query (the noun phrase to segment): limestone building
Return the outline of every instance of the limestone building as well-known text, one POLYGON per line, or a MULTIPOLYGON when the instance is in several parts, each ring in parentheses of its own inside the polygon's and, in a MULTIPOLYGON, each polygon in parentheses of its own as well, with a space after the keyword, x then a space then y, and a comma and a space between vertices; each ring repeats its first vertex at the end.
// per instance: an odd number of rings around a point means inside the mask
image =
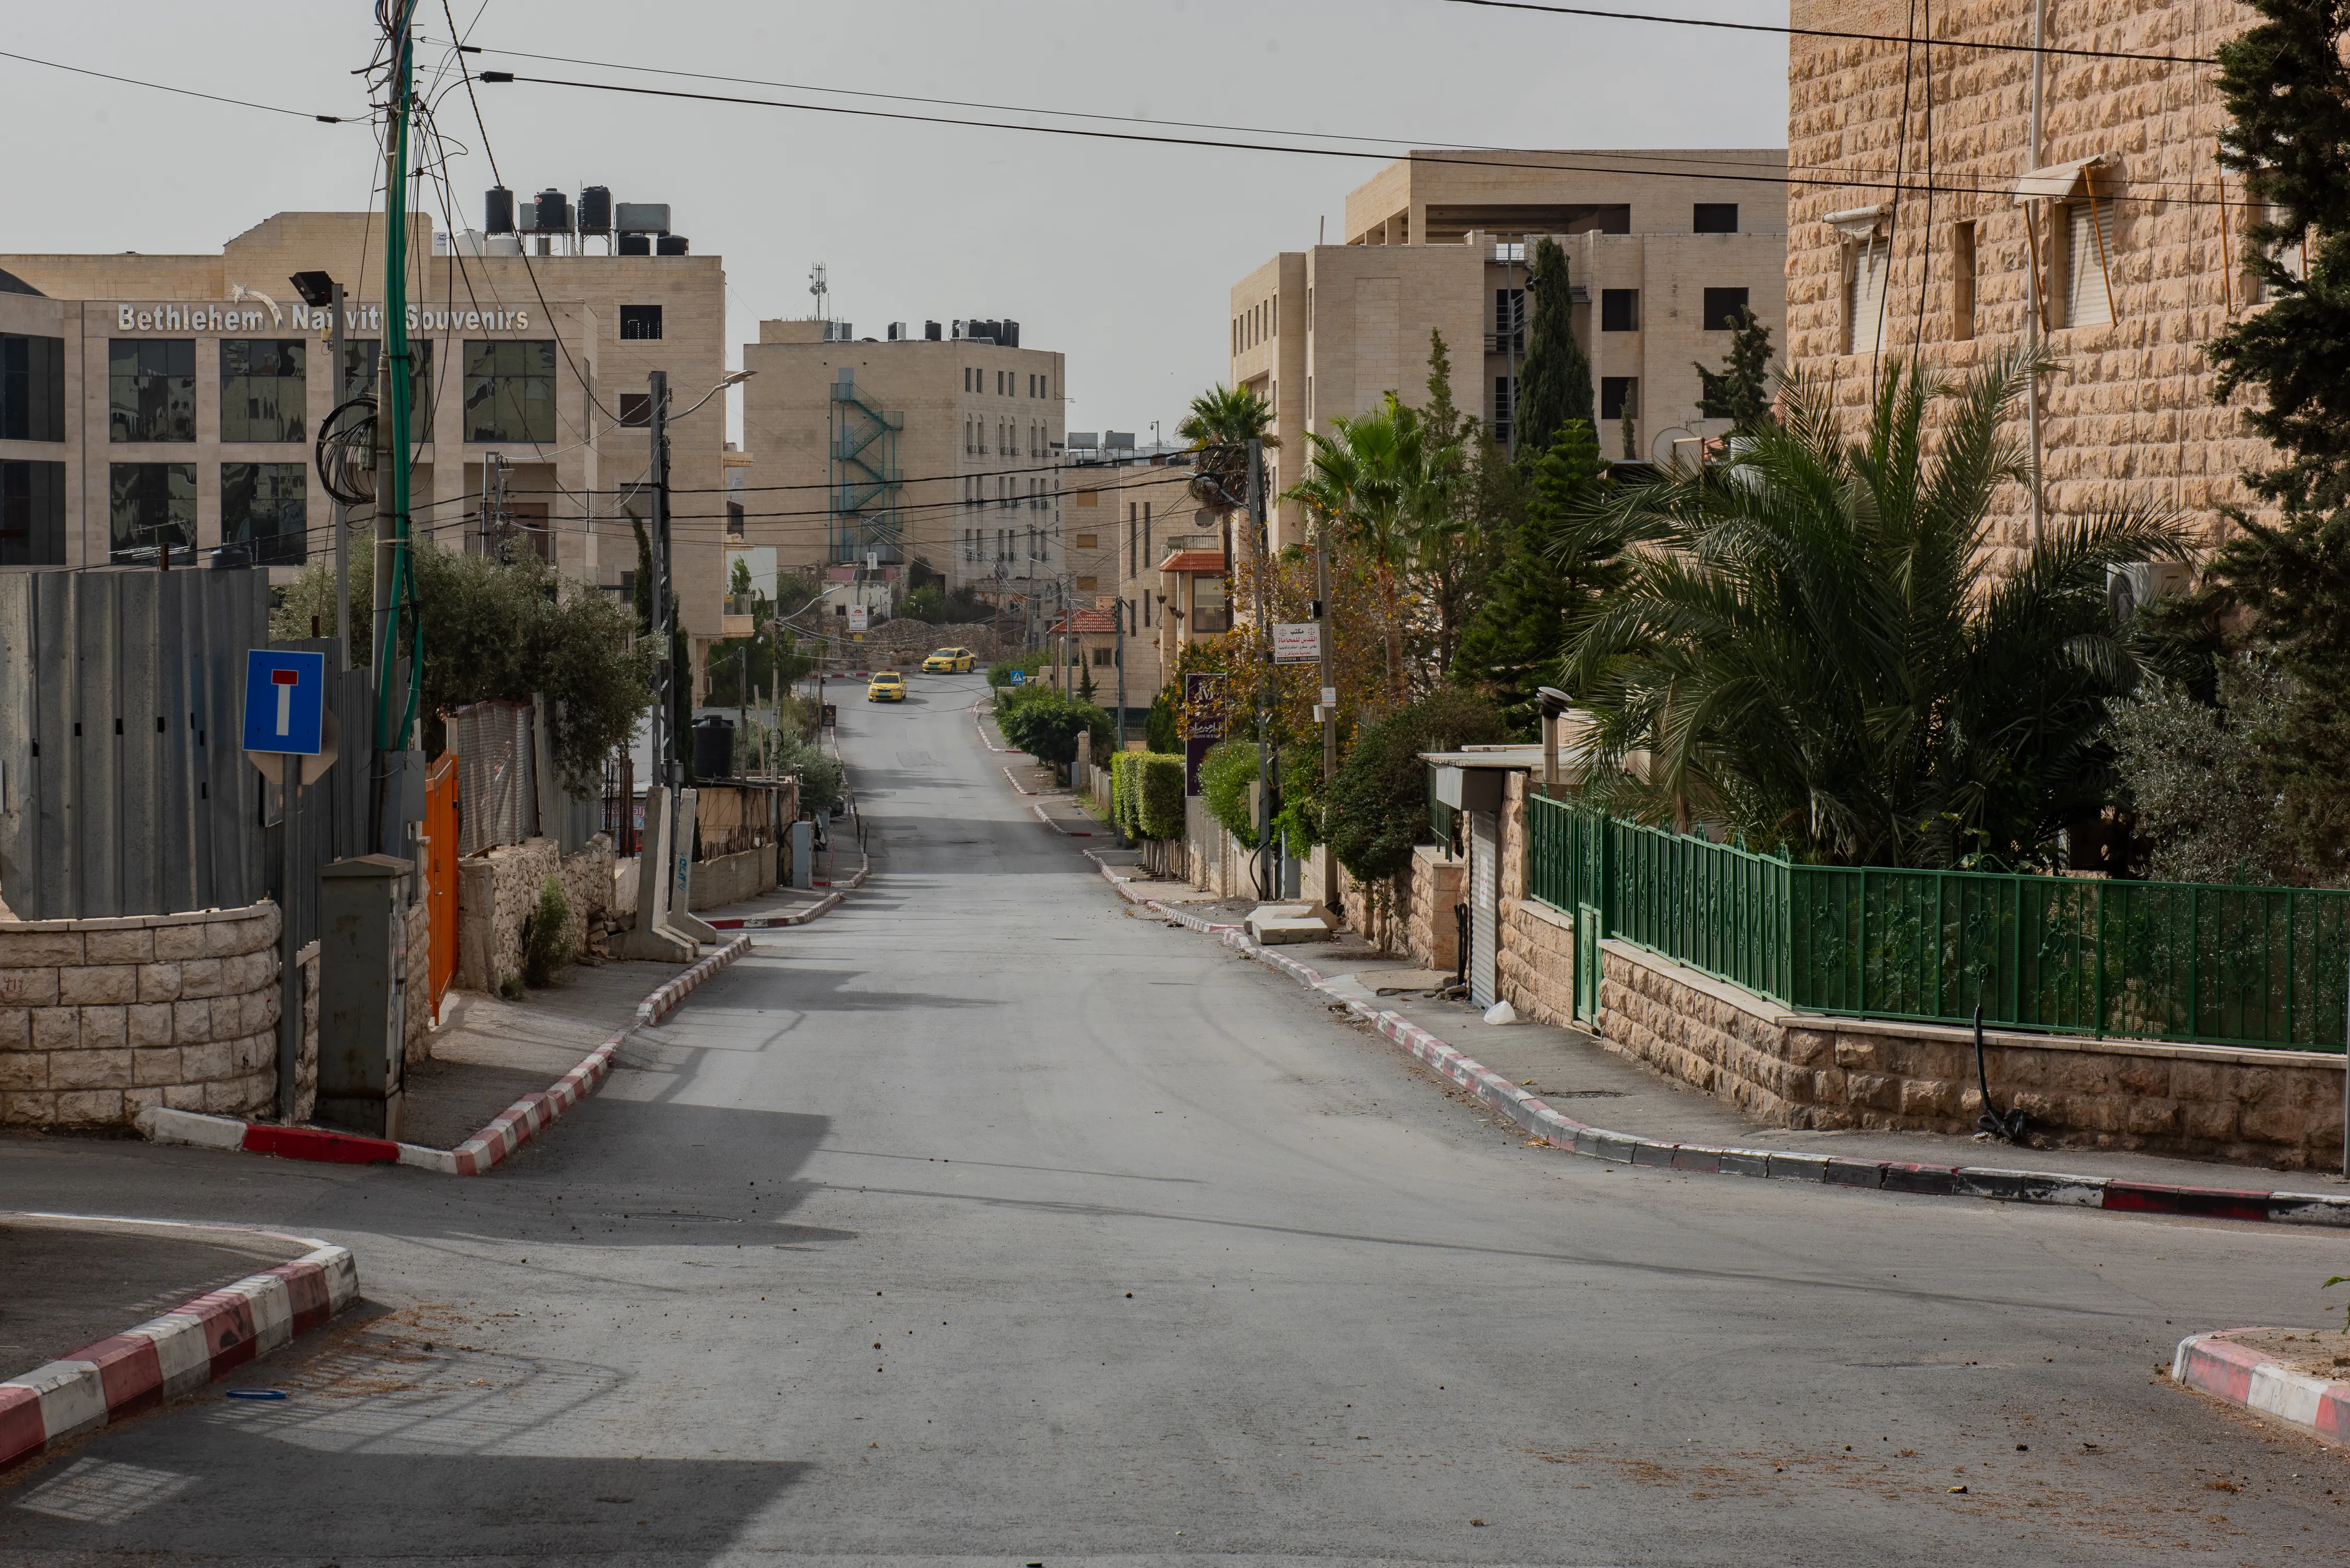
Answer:
MULTIPOLYGON (((1898 357, 1952 377, 2035 336, 2057 367, 2040 385, 2036 437, 2043 473, 2038 508, 2025 486, 2005 486, 1995 503, 1993 549, 2009 561, 2046 521, 2126 504, 2179 509, 2210 545, 2221 538, 2223 505, 2253 506, 2238 473, 2270 457, 2232 409, 2214 403, 2207 344, 2260 301, 2240 261, 2247 213, 2236 178, 2223 178, 2213 159, 2226 116, 2205 66, 1970 48, 1970 43, 2031 44, 2035 20, 2032 0, 1985 0, 1936 14, 1932 46, 1796 36, 1789 41, 1791 196, 1787 309, 1791 364, 1832 384, 1846 431, 1861 429, 1873 372, 1898 357)), ((2160 5, 2152 0, 2040 0, 2045 47, 2203 57, 2247 26, 2251 13, 2232 0, 2160 5)), ((1795 26, 1902 36, 1909 13, 1886 0, 1795 0, 1795 26)), ((2035 422, 2022 410, 2006 433, 2029 445, 2035 422)))
POLYGON ((744 447, 752 463, 743 494, 743 538, 776 547, 784 569, 861 565, 869 554, 883 567, 923 562, 954 587, 972 587, 998 601, 1056 613, 1066 572, 1054 483, 1064 444, 1065 356, 1019 346, 1017 323, 995 321, 925 322, 919 335, 896 323, 883 338, 855 337, 847 324, 826 320, 762 320, 758 342, 744 345, 744 447))
MULTIPOLYGON (((0 566, 153 566, 165 539, 177 566, 232 543, 282 581, 332 552, 332 504, 316 477, 312 441, 338 403, 373 388, 383 337, 382 217, 363 213, 281 213, 229 241, 219 254, 0 254, 0 566), (346 364, 331 366, 329 310, 303 305, 289 277, 310 270, 328 274, 346 288, 346 364)), ((676 254, 522 255, 514 236, 437 235, 429 216, 414 216, 407 253, 415 400, 412 525, 448 548, 479 549, 496 535, 522 540, 575 579, 618 590, 638 563, 627 507, 649 514, 648 372, 665 369, 681 411, 724 376, 724 273, 717 257, 676 254)), ((722 612, 724 402, 716 398, 671 426, 680 614, 698 646, 717 634, 722 612)))
MULTIPOLYGON (((1602 448, 1612 457, 1668 460, 1675 441, 1719 432, 1727 422, 1699 418, 1696 363, 1719 364, 1742 306, 1783 337, 1786 157, 1773 149, 1722 151, 1416 151, 1376 175, 1347 197, 1344 243, 1275 254, 1231 290, 1230 384, 1255 389, 1274 408, 1280 449, 1267 457, 1274 493, 1296 482, 1308 450, 1307 432, 1331 433, 1333 420, 1371 411, 1391 389, 1408 405, 1423 403, 1431 331, 1442 334, 1451 359, 1454 401, 1508 443, 1531 313, 1525 261, 1537 239, 1555 236, 1569 256, 1573 330, 1591 361, 1602 448)), ((1303 538, 1297 505, 1283 503, 1274 514, 1276 548, 1303 538)))

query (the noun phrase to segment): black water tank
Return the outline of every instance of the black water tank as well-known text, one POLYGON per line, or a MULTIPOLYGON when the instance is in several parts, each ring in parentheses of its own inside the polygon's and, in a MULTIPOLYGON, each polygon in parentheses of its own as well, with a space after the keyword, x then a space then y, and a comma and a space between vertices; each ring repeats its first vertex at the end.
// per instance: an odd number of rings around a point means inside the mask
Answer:
POLYGON ((652 253, 651 235, 639 234, 622 234, 618 238, 618 254, 623 255, 650 256, 652 253))
POLYGON ((662 234, 657 238, 657 254, 665 256, 681 256, 689 254, 689 240, 684 235, 662 234))
POLYGON ((588 186, 580 192, 577 210, 578 216, 577 232, 584 235, 609 234, 612 227, 612 201, 608 188, 601 186, 588 186))
POLYGON ((941 323, 931 320, 926 320, 924 326, 924 341, 941 341, 942 337, 941 323))
POLYGON ((515 233, 514 194, 510 189, 496 185, 485 193, 484 232, 487 235, 515 233))
POLYGON ((1019 347, 1020 331, 1018 322, 1007 319, 1001 322, 998 341, 1001 346, 1015 348, 1019 347))
POLYGON ((713 714, 698 719, 692 726, 692 754, 695 777, 701 780, 723 779, 733 775, 734 723, 732 720, 713 714))
POLYGON ((550 188, 540 192, 535 199, 536 230, 541 234, 568 233, 572 227, 570 203, 567 195, 561 191, 550 188))

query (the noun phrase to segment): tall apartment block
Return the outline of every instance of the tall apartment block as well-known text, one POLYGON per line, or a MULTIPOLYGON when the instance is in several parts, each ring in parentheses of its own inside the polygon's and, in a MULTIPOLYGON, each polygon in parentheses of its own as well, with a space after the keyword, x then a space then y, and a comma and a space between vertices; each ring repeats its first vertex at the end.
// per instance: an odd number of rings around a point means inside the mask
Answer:
POLYGON ((1066 576, 1054 480, 1064 445, 1065 356, 1020 345, 1018 323, 996 320, 890 325, 884 337, 856 337, 848 323, 774 319, 761 322, 759 340, 743 347, 745 454, 743 535, 749 544, 774 545, 781 566, 853 574, 869 559, 892 581, 919 561, 956 587, 971 587, 1003 603, 1057 612, 1066 576))
MULTIPOLYGON (((2233 0, 2189 6, 2141 0, 2089 7, 2025 0, 1981 0, 1937 16, 1934 46, 1796 36, 1789 40, 1789 153, 1804 180, 1794 188, 1787 288, 1791 363, 1832 383, 1845 430, 1862 428, 1873 369, 1898 358, 1955 379, 1993 354, 2033 342, 2055 363, 2037 389, 2038 419, 2021 408, 2003 433, 2039 452, 2042 486, 2004 485, 1994 498, 1992 550, 2011 563, 2049 520, 2132 504, 2178 509, 2216 546, 2231 506, 2264 513, 2239 476, 2274 459, 2230 407, 2213 402, 2209 342, 2262 304, 2260 281, 2243 267, 2244 227, 2257 216, 2214 160, 2227 116, 2203 67, 2153 59, 1969 50, 1970 41, 2012 43, 2039 35, 2048 48, 2206 57, 2254 18, 2233 0), (1898 191, 1877 183, 1898 158, 1913 171, 1898 191)), ((1905 15, 1881 2, 1795 0, 1790 18, 1801 29, 1900 34, 1905 15)))
MULTIPOLYGON (((1347 196, 1344 243, 1276 254, 1231 290, 1230 382, 1255 389, 1274 406, 1280 447, 1268 460, 1275 490, 1295 483, 1307 456, 1307 432, 1333 433, 1333 421, 1373 410, 1389 391, 1414 407, 1424 402, 1431 332, 1441 333, 1451 359, 1454 400, 1508 444, 1531 314, 1526 263, 1536 240, 1555 237, 1569 255, 1573 330, 1592 363, 1601 445, 1611 456, 1668 461, 1675 441, 1720 433, 1727 422, 1699 416, 1697 364, 1718 365, 1742 308, 1783 337, 1787 156, 1777 150, 1642 151, 1413 151, 1347 196)), ((1283 503, 1274 519, 1277 547, 1303 538, 1298 507, 1283 503)))

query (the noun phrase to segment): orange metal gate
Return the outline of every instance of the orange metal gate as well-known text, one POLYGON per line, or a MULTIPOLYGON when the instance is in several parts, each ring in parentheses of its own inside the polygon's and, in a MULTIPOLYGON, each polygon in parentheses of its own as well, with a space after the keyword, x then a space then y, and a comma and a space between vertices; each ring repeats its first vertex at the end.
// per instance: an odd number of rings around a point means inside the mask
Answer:
POLYGON ((458 964, 458 782, 454 753, 444 753, 428 771, 423 840, 428 909, 430 1004, 437 1020, 440 1004, 452 981, 458 964))

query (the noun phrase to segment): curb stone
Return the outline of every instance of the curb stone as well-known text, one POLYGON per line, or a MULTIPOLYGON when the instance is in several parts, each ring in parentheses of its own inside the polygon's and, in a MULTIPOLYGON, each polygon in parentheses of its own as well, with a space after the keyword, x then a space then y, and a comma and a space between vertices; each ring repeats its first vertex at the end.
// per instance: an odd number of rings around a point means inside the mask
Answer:
POLYGON ((2197 1334, 2181 1340, 2177 1349, 2170 1376, 2183 1386, 2287 1423, 2335 1447, 2350 1444, 2350 1382, 2320 1378, 2293 1370, 2233 1340, 2232 1335, 2263 1331, 2253 1328, 2197 1334))
POLYGON ((75 1437, 190 1392, 322 1324, 359 1298, 357 1263, 349 1250, 310 1238, 296 1238, 313 1249, 306 1256, 252 1275, 0 1385, 0 1471, 75 1437))
POLYGON ((1040 803, 1031 806, 1031 810, 1041 823, 1063 836, 1074 838, 1089 838, 1095 836, 1091 830, 1081 830, 1067 828, 1051 819, 1040 803))
POLYGON ((151 1142, 259 1153, 321 1162, 356 1164, 392 1163, 447 1175, 475 1176, 487 1173, 593 1092, 608 1075, 613 1058, 633 1032, 659 1022, 692 992, 752 949, 752 939, 741 935, 639 1002, 634 1021, 593 1051, 546 1090, 527 1094, 452 1149, 441 1149, 322 1129, 254 1123, 161 1107, 149 1107, 137 1116, 138 1130, 151 1142))
POLYGON ((836 889, 809 909, 788 916, 772 917, 743 917, 707 919, 703 922, 717 930, 745 930, 786 928, 806 924, 827 913, 840 902, 841 893, 836 889))
POLYGON ((1565 1151, 1617 1163, 1925 1195, 2236 1220, 2350 1228, 2350 1196, 2176 1186, 2074 1174, 1889 1161, 1652 1140, 1593 1127, 1565 1115, 1399 1013, 1377 1008, 1331 989, 1321 974, 1301 961, 1251 941, 1238 925, 1211 923, 1141 896, 1097 858, 1094 862, 1124 899, 1143 905, 1191 929, 1217 936, 1224 944, 1341 1002, 1349 1012, 1536 1137, 1565 1151))

